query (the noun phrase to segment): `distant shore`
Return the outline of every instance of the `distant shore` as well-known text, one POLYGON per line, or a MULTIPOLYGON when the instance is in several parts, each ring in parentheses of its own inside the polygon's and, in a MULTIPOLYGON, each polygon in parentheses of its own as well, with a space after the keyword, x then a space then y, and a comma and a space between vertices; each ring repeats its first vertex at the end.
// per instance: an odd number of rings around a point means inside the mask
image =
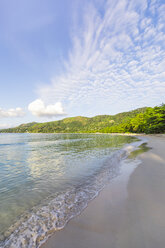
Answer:
MULTIPOLYGON (((164 233, 165 229, 165 220, 164 216, 165 210, 165 193, 164 195, 165 183, 164 177, 165 175, 165 135, 156 134, 158 135, 146 135, 148 142, 148 146, 152 148, 148 151, 139 155, 138 158, 142 162, 133 170, 128 164, 124 169, 120 176, 113 180, 88 206, 81 214, 70 221, 63 230, 56 232, 53 236, 48 239, 46 243, 42 245, 42 248, 84 248, 88 247, 93 248, 144 248, 164 248, 165 244, 165 237, 164 233)), ((133 135, 131 134, 123 134, 126 135, 133 135)))

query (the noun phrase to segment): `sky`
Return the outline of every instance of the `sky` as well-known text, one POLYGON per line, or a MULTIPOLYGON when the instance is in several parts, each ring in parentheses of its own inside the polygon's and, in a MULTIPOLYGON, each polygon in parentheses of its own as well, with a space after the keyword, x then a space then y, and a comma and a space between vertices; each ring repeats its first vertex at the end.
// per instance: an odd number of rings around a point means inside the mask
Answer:
POLYGON ((114 114, 146 106, 155 106, 165 102, 165 2, 161 0, 13 0, 0 0, 0 128, 12 127, 24 123, 35 121, 40 122, 51 121, 73 116, 93 116, 103 114, 114 114))

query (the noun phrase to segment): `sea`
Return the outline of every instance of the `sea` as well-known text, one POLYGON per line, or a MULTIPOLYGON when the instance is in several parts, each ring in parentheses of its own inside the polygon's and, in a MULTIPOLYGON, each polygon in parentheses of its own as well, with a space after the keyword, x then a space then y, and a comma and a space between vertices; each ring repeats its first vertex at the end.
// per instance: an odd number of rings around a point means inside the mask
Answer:
POLYGON ((120 174, 123 159, 128 159, 128 154, 133 150, 140 145, 142 141, 134 137, 128 136, 104 134, 33 134, 27 133, 25 134, 0 134, 0 247, 11 248, 28 248, 39 247, 54 232, 63 228, 70 219, 79 214, 85 209, 90 201, 95 198, 104 187, 108 183, 120 174))

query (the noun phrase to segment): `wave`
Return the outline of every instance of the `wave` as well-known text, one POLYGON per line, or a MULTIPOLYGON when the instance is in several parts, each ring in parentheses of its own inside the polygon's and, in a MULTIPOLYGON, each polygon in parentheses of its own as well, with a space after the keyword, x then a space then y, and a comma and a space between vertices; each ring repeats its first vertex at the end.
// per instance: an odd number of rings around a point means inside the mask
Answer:
POLYGON ((0 247, 11 248, 34 248, 38 247, 53 233, 58 230, 62 229, 70 219, 79 214, 85 209, 90 201, 95 198, 98 194, 111 179, 115 177, 120 174, 121 161, 127 158, 130 153, 143 143, 145 139, 126 145, 120 150, 115 151, 109 158, 104 161, 103 165, 100 170, 96 172, 94 176, 89 180, 85 181, 85 183, 56 196, 54 199, 48 200, 48 203, 36 208, 33 208, 29 213, 25 215, 20 217, 19 221, 12 225, 6 233, 6 240, 0 243, 0 247))

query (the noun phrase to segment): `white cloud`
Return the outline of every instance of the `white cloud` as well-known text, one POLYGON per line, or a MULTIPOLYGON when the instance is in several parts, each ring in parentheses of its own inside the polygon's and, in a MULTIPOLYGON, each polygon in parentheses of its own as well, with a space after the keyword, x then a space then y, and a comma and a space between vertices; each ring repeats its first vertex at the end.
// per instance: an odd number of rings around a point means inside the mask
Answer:
POLYGON ((18 108, 14 109, 13 108, 6 110, 2 110, 4 109, 0 108, 0 118, 4 118, 17 117, 22 117, 26 114, 25 113, 22 108, 18 108))
POLYGON ((44 102, 40 99, 36 99, 36 100, 29 104, 28 109, 34 116, 43 117, 52 117, 56 116, 65 115, 65 113, 63 109, 62 104, 59 102, 58 102, 55 104, 50 104, 46 106, 44 102))
POLYGON ((0 123, 0 129, 4 129, 14 127, 16 125, 4 123, 0 123))
POLYGON ((161 3, 156 1, 152 1, 152 8, 156 11, 151 13, 147 0, 137 0, 133 1, 127 0, 113 0, 109 1, 107 0, 105 6, 104 10, 101 15, 99 10, 93 6, 86 6, 81 27, 80 24, 72 35, 73 46, 69 53, 69 59, 65 61, 66 69, 65 73, 61 76, 55 77, 51 80, 51 84, 39 89, 39 93, 42 99, 49 100, 50 102, 54 100, 63 102, 69 111, 79 111, 83 109, 85 113, 91 113, 95 114, 98 111, 102 111, 110 106, 120 111, 128 109, 133 105, 136 107, 147 105, 155 105, 165 100, 165 81, 163 78, 165 56, 164 43, 163 44, 164 32, 159 30, 163 23, 162 10, 161 3))

